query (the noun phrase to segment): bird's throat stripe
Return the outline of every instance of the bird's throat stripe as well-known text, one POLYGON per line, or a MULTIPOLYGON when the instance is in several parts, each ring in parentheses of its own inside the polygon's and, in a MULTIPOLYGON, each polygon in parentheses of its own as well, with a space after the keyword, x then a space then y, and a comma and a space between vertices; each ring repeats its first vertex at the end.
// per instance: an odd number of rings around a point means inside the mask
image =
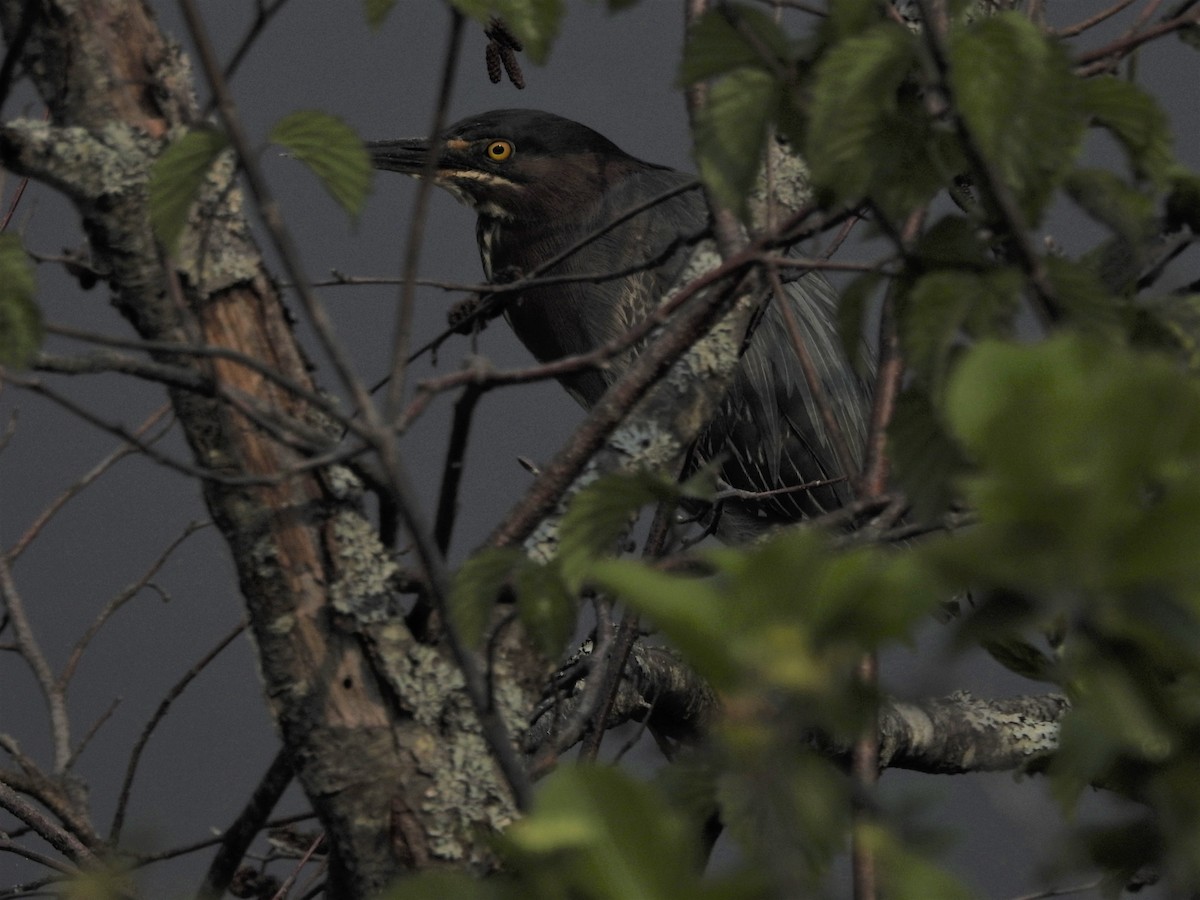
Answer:
POLYGON ((437 175, 439 180, 463 182, 472 181, 485 184, 493 185, 514 186, 514 182, 497 174, 468 169, 439 168, 437 175))

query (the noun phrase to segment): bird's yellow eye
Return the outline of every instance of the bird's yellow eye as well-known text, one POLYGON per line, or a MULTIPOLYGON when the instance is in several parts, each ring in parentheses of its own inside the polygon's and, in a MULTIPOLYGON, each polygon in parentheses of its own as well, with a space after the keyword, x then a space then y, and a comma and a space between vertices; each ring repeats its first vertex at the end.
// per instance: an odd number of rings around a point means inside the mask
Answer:
POLYGON ((511 142, 503 140, 497 140, 488 143, 485 151, 488 158, 494 161, 503 161, 511 157, 514 151, 514 147, 511 142))

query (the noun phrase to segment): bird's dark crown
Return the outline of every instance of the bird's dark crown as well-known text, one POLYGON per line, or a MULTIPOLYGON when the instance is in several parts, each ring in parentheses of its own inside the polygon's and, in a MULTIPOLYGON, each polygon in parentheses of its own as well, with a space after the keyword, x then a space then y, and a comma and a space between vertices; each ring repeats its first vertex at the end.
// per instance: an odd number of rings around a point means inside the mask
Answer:
POLYGON ((561 215, 595 199, 623 175, 638 169, 657 168, 632 157, 602 135, 584 125, 550 113, 523 109, 497 110, 466 118, 450 126, 434 141, 419 139, 368 143, 375 168, 417 175, 424 171, 430 154, 435 154, 434 175, 436 182, 482 215, 498 219, 534 221, 561 215))

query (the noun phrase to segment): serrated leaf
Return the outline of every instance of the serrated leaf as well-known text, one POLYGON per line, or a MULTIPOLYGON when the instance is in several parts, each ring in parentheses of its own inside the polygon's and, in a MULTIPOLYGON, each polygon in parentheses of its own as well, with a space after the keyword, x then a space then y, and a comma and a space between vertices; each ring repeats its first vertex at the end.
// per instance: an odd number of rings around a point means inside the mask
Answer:
POLYGON ((948 46, 949 78, 958 110, 986 160, 1016 197, 1028 226, 1038 223, 1055 188, 1078 152, 1086 123, 1080 79, 1073 74, 1070 60, 1060 44, 1043 34, 1028 18, 1015 13, 1001 13, 952 32, 948 46))
POLYGON ((596 562, 592 570, 592 579, 599 585, 613 592, 633 608, 650 617, 683 653, 691 664, 717 686, 732 684, 737 676, 739 667, 730 650, 729 598, 723 595, 711 584, 695 579, 683 579, 657 571, 644 564, 626 560, 609 559, 596 562))
POLYGON ((997 268, 989 271, 936 270, 916 281, 905 295, 900 318, 901 337, 907 359, 914 373, 930 386, 936 397, 949 368, 952 352, 966 336, 977 337, 992 336, 998 325, 1008 321, 1016 311, 1022 285, 1021 274, 1013 269, 997 268))
POLYGON ((467 560, 455 575, 450 595, 448 612, 465 646, 476 647, 481 640, 498 597, 514 571, 524 558, 517 550, 509 548, 503 549, 489 548, 481 551, 467 560))
POLYGON ((1070 173, 1065 182, 1066 192, 1089 216, 1131 241, 1143 242, 1154 230, 1155 205, 1153 199, 1125 182, 1108 170, 1081 168, 1070 173))
POLYGON ((617 540, 630 529, 636 513, 644 506, 677 494, 677 488, 663 478, 647 473, 621 473, 604 476, 582 490, 573 498, 560 526, 561 541, 557 558, 565 581, 572 591, 577 591, 587 579, 593 560, 615 554, 617 540))
POLYGON ((741 67, 753 67, 770 71, 772 59, 764 59, 764 49, 776 60, 786 60, 789 53, 787 36, 773 20, 761 11, 738 5, 731 4, 707 12, 689 28, 679 76, 680 87, 730 72, 741 67))
POLYGON ((211 126, 200 126, 191 130, 169 146, 155 162, 149 179, 150 221, 154 232, 168 252, 174 252, 187 221, 188 214, 214 161, 228 144, 227 135, 211 126))
POLYGON ((14 234, 0 234, 0 364, 22 368, 40 347, 43 336, 40 311, 35 302, 35 278, 32 263, 23 248, 19 237, 14 234))
POLYGON ((1121 315, 1121 303, 1101 278, 1100 271, 1096 266, 1056 256, 1046 256, 1043 263, 1055 296, 1077 330, 1086 335, 1114 342, 1124 341, 1124 325, 1121 315))
POLYGON ((271 131, 270 140, 286 149, 313 171, 333 198, 352 216, 356 216, 361 210, 369 191, 373 172, 369 156, 361 140, 354 130, 337 117, 320 111, 310 110, 290 114, 279 121, 271 131))
POLYGON ((395 6, 396 0, 364 0, 364 14, 369 27, 376 31, 382 25, 388 15, 395 6))
POLYGON ((769 125, 779 104, 781 86, 770 74, 758 69, 742 68, 719 79, 711 87, 706 104, 697 116, 695 131, 697 165, 702 179, 722 204, 742 215, 745 210, 745 202, 761 166, 769 125))
POLYGON ((561 766, 540 784, 533 811, 510 828, 500 842, 520 873, 539 873, 540 896, 585 897, 595 900, 670 900, 682 896, 704 898, 711 896, 698 879, 693 833, 652 785, 638 782, 614 767, 561 766))
POLYGON ((916 39, 902 27, 888 22, 837 44, 817 63, 811 83, 810 115, 803 154, 809 162, 814 183, 834 203, 854 203, 868 196, 891 216, 900 218, 929 199, 941 184, 942 173, 929 156, 935 140, 910 79, 917 69, 918 58, 916 39))
POLYGON ((1130 82, 1109 75, 1087 80, 1083 85, 1083 100, 1087 111, 1099 125, 1107 129, 1125 149, 1134 173, 1140 177, 1145 177, 1161 187, 1178 168, 1172 149, 1172 140, 1168 118, 1155 99, 1130 82))
POLYGON ((542 66, 548 58, 551 46, 558 33, 565 10, 565 3, 561 0, 451 0, 454 6, 467 15, 486 25, 494 15, 503 19, 507 27, 524 45, 523 49, 534 63, 542 66))

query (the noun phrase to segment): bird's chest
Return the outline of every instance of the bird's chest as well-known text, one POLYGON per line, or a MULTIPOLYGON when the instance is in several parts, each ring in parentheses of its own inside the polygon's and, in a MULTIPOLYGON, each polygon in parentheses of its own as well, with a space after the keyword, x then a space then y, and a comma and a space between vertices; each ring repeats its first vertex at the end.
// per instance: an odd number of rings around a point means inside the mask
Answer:
MULTIPOLYGON (((503 303, 504 316, 518 338, 541 363, 591 351, 615 337, 619 327, 605 291, 585 280, 537 285, 506 296, 503 303)), ((538 269, 576 242, 571 233, 551 227, 536 228, 516 227, 510 223, 480 221, 478 241, 486 275, 493 283, 505 283, 520 277, 537 277, 538 269)), ((572 395, 587 407, 595 402, 606 388, 613 371, 586 369, 559 378, 572 395)), ((594 262, 584 253, 581 259, 568 259, 548 269, 545 274, 552 277, 581 274, 594 262)))
MULTIPOLYGON (((597 312, 588 308, 594 292, 583 282, 558 282, 534 287, 507 296, 504 302, 504 315, 520 339, 542 362, 593 349, 597 336, 587 326, 597 312)), ((485 273, 489 281, 502 284, 524 277, 537 277, 538 270, 571 244, 570 235, 554 228, 522 227, 496 220, 481 221, 477 236, 485 273)), ((546 275, 554 276, 571 275, 579 268, 575 260, 567 260, 547 270, 546 275)))

